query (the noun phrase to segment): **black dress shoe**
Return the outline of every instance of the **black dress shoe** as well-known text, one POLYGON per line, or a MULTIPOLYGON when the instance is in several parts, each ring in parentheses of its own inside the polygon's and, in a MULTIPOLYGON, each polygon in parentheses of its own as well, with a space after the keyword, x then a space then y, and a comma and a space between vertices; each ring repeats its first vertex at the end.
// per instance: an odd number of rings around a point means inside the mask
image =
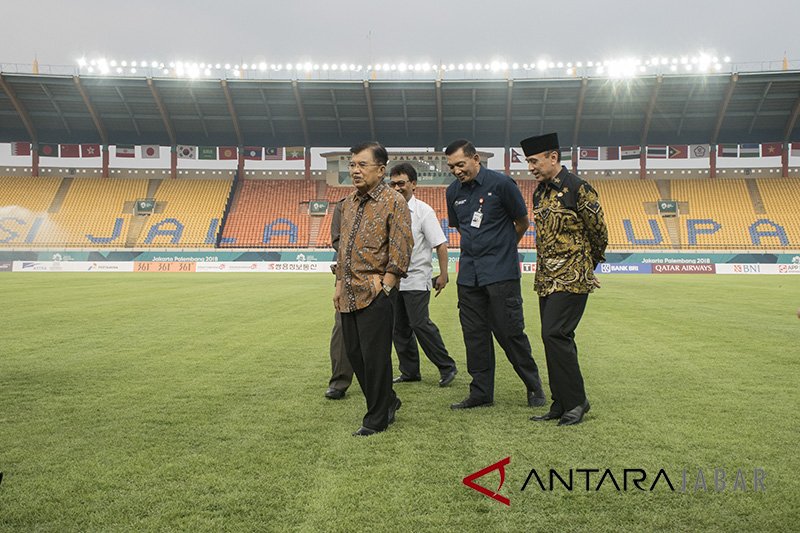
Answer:
POLYGON ((557 413, 550 411, 543 415, 539 415, 531 417, 530 420, 535 421, 547 421, 551 420, 560 419, 562 415, 561 413, 557 413))
POLYGON ((442 376, 438 383, 440 387, 445 387, 452 383, 455 378, 457 374, 457 369, 453 368, 452 370, 442 375, 442 376))
POLYGON ((462 401, 458 403, 451 404, 451 409, 455 410, 476 408, 479 407, 488 407, 493 405, 493 401, 479 400, 468 397, 462 401))
POLYGON ((392 382, 396 384, 398 383, 411 382, 417 382, 421 381, 421 377, 420 376, 414 377, 409 377, 401 374, 401 375, 394 378, 392 382))
POLYGON ((342 399, 345 395, 345 391, 337 389, 330 387, 325 391, 325 397, 332 400, 337 400, 342 399))
POLYGON ((359 429, 352 433, 352 436, 370 436, 375 434, 379 431, 363 426, 362 425, 359 429))
POLYGON ((575 425, 581 423, 585 414, 590 410, 590 405, 587 399, 583 405, 578 406, 564 413, 561 417, 558 424, 560 426, 575 425))
POLYGON ((539 407, 544 406, 547 402, 543 392, 531 391, 528 394, 527 402, 529 407, 539 407))
POLYGON ((396 397, 394 402, 390 407, 388 413, 388 424, 390 425, 394 423, 395 419, 396 411, 400 409, 402 405, 402 403, 398 396, 396 397))

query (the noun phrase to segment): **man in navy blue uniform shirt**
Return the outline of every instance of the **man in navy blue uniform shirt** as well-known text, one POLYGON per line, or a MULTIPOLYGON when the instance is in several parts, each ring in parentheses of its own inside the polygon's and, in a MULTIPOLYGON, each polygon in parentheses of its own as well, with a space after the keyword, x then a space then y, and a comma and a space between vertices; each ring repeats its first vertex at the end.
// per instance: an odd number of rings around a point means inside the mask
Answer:
POLYGON ((529 226, 526 206, 519 188, 510 177, 483 167, 474 145, 466 140, 456 140, 445 149, 449 170, 458 178, 446 190, 449 224, 460 232, 461 252, 457 282, 459 314, 466 350, 468 372, 472 378, 469 394, 463 401, 451 405, 451 409, 465 409, 492 405, 494 398, 495 353, 492 335, 496 338, 516 372, 526 385, 528 406, 544 406, 545 400, 537 366, 532 357, 530 342, 525 333, 520 281, 519 257, 517 245, 529 226))

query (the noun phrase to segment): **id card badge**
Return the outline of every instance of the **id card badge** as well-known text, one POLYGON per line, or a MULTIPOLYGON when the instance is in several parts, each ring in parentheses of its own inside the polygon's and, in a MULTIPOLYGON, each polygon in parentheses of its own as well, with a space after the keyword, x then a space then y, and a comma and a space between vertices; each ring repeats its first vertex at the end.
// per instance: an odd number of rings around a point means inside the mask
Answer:
POLYGON ((473 215, 471 223, 471 227, 478 228, 480 228, 482 220, 483 214, 481 211, 477 211, 473 213, 473 215))

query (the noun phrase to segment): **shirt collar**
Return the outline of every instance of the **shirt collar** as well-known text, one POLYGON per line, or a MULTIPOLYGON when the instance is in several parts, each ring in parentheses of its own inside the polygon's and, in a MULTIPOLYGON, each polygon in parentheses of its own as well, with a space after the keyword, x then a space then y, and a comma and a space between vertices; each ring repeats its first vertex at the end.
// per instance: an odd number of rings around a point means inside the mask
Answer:
POLYGON ((550 180, 546 183, 551 187, 556 190, 561 190, 561 185, 568 172, 565 166, 562 165, 562 168, 560 172, 550 180))
POLYGON ((480 169, 477 175, 470 182, 464 183, 460 183, 462 188, 466 186, 473 186, 469 184, 474 182, 478 184, 478 185, 482 185, 487 171, 483 165, 480 165, 480 169))
POLYGON ((377 185, 367 192, 365 196, 361 194, 357 189, 353 198, 354 201, 362 201, 367 196, 377 201, 383 190, 387 188, 387 187, 382 178, 377 185))
POLYGON ((416 197, 412 195, 412 197, 408 202, 409 211, 414 212, 417 204, 417 200, 416 197))

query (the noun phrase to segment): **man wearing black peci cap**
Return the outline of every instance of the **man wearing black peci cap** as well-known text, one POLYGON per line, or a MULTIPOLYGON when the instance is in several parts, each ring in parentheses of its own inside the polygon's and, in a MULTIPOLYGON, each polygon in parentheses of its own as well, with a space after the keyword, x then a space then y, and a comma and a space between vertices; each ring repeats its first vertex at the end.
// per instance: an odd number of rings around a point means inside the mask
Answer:
POLYGON ((574 333, 584 311, 589 293, 600 285, 593 273, 597 264, 603 261, 608 238, 603 212, 596 191, 587 183, 561 165, 558 137, 556 133, 526 138, 520 143, 530 170, 538 185, 533 195, 533 213, 536 230, 537 264, 534 287, 539 299, 542 338, 545 349, 550 387, 553 401, 548 413, 530 418, 539 421, 559 419, 558 426, 579 424, 590 407, 578 361, 574 333))
POLYGON ((493 334, 526 387, 528 405, 532 407, 544 406, 546 402, 537 366, 533 359, 529 340, 525 333, 521 291, 519 257, 517 245, 529 226, 527 208, 519 188, 509 176, 488 169, 480 164, 480 157, 471 141, 457 139, 445 149, 448 166, 457 179, 446 190, 449 225, 458 229, 461 239, 461 251, 457 284, 459 314, 466 351, 467 369, 472 378, 468 396, 462 401, 451 405, 451 409, 466 409, 493 404, 495 365, 493 334))

